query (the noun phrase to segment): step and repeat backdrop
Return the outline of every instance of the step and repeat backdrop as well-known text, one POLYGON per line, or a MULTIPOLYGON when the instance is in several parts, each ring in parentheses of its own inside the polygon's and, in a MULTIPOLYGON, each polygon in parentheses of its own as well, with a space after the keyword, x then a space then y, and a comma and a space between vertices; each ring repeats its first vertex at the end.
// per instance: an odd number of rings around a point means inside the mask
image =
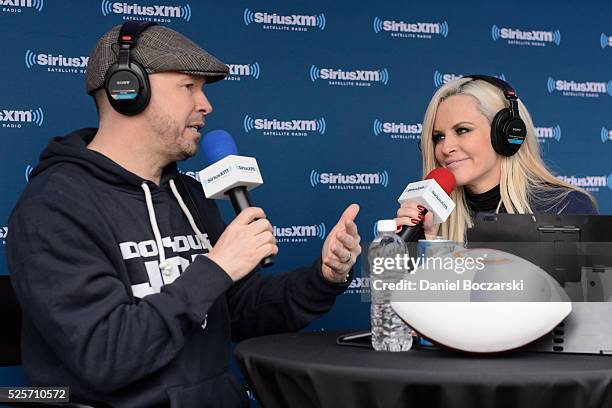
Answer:
MULTIPOLYGON (((109 28, 126 20, 152 20, 181 32, 230 66, 229 78, 205 88, 214 109, 203 132, 223 128, 235 137, 240 154, 257 157, 265 183, 252 194, 255 202, 265 208, 281 246, 273 273, 311 262, 319 255, 322 243, 344 209, 354 201, 362 206, 357 222, 364 241, 371 240, 376 219, 394 217, 398 196, 408 182, 422 179, 419 146, 424 111, 433 92, 445 82, 472 73, 495 75, 511 83, 533 116, 544 158, 557 175, 594 193, 604 214, 612 212, 612 3, 602 0, 585 3, 544 2, 402 1, 385 2, 311 1, 249 1, 141 0, 124 2, 107 0, 0 0, 0 30, 3 40, 0 68, 0 274, 7 274, 5 243, 9 215, 49 138, 98 123, 92 99, 85 94, 84 80, 89 54, 97 39, 109 28)), ((369 305, 360 299, 369 291, 368 280, 357 274, 348 291, 340 297, 331 313, 311 325, 310 329, 366 328, 369 323, 369 305)), ((192 176, 206 165, 201 154, 179 165, 181 171, 192 176)), ((233 214, 228 203, 220 204, 228 222, 233 214)))

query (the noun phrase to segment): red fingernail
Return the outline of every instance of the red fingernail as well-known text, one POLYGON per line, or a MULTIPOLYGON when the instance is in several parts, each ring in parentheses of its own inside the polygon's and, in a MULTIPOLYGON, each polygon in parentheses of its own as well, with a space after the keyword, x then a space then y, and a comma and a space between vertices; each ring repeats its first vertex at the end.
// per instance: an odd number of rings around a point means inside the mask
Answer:
POLYGON ((419 221, 420 220, 412 219, 411 218, 411 222, 415 224, 417 224, 419 221))
POLYGON ((424 216, 422 215, 418 215, 418 219, 421 220, 425 219, 424 218, 424 216))
POLYGON ((417 205, 417 208, 421 211, 423 211, 425 208, 423 206, 419 205, 417 205))

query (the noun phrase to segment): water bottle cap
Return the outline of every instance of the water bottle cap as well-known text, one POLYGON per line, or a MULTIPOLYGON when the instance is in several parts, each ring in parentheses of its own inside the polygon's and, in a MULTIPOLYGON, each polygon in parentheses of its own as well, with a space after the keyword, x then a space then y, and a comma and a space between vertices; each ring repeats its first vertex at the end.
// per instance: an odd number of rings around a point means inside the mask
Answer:
POLYGON ((391 219, 392 220, 386 219, 384 220, 378 220, 377 225, 377 232, 396 232, 397 228, 395 220, 391 219))

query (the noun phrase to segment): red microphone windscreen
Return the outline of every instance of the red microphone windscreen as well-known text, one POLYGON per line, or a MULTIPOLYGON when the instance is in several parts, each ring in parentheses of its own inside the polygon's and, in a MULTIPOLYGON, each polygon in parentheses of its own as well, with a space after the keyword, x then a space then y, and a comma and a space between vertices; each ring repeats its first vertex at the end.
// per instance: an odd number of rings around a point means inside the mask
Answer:
POLYGON ((439 167, 441 168, 436 168, 429 172, 425 179, 434 179, 449 196, 456 187, 456 180, 452 172, 448 169, 444 167, 439 167))

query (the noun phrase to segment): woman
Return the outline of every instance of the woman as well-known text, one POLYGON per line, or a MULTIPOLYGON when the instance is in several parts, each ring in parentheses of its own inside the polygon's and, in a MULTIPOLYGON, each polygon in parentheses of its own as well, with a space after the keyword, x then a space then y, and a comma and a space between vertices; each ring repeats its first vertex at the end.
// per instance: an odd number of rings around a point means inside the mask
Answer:
MULTIPOLYGON (((463 243, 467 228, 471 226, 475 213, 484 212, 522 214, 536 213, 597 214, 596 200, 587 192, 553 176, 542 161, 533 123, 527 110, 519 99, 516 107, 526 130, 523 143, 516 141, 508 146, 518 151, 514 154, 504 155, 497 152, 492 145, 491 124, 499 111, 509 107, 514 92, 508 84, 496 78, 485 77, 459 79, 445 84, 434 95, 425 113, 421 143, 423 160, 423 174, 428 174, 433 168, 446 167, 454 174, 457 181, 457 188, 451 195, 457 206, 446 222, 440 225, 433 225, 431 212, 424 216, 424 228, 427 239, 437 235, 463 243)), ((400 225, 414 225, 423 219, 419 213, 422 207, 406 202, 398 209, 396 222, 400 225)))

